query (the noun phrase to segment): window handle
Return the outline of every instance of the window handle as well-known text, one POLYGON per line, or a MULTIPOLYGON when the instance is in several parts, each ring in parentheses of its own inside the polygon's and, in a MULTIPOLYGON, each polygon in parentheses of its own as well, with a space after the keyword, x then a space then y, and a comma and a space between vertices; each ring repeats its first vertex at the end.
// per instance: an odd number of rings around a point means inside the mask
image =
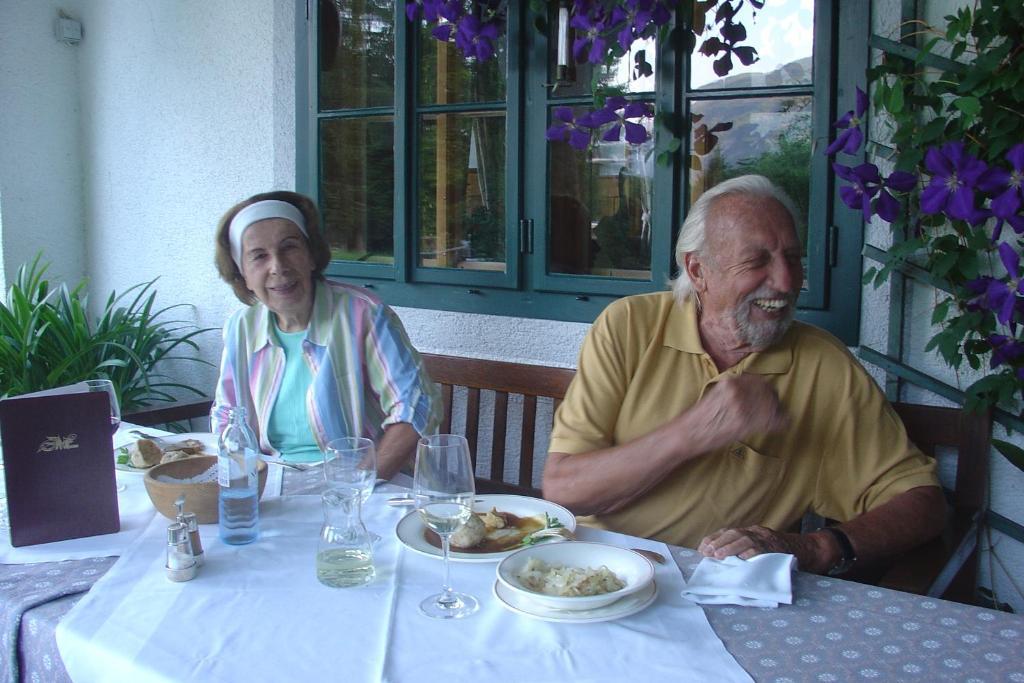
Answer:
POLYGON ((520 253, 533 253, 533 219, 520 219, 519 223, 520 233, 520 253))

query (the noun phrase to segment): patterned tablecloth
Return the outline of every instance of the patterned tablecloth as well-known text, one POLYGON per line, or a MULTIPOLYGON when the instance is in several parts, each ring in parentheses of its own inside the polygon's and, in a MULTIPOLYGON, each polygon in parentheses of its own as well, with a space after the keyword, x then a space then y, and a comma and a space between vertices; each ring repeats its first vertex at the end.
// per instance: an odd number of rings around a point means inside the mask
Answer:
MULTIPOLYGON (((709 606, 704 608, 712 627, 740 664, 756 681, 850 681, 854 680, 905 681, 1007 681, 1024 683, 1024 619, 1018 616, 800 572, 794 577, 795 604, 774 609, 709 606)), ((96 559, 26 565, 0 565, 0 623, 3 627, 4 678, 11 680, 8 653, 16 650, 21 681, 69 681, 56 649, 54 630, 59 620, 112 564, 115 558, 96 559), (17 642, 11 643, 7 633, 18 633, 17 642)), ((286 474, 283 494, 315 493, 323 486, 319 471, 286 474)), ((673 557, 688 579, 700 558, 691 550, 676 548, 673 557)))

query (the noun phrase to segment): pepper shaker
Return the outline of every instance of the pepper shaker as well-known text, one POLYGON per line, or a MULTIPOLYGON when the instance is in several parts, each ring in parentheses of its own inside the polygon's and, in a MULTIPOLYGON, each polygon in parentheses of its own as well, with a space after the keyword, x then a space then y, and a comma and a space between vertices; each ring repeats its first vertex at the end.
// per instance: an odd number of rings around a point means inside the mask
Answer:
POLYGON ((203 565, 204 561, 204 552, 198 527, 197 515, 194 513, 184 513, 179 517, 179 521, 185 524, 193 557, 196 561, 197 568, 203 565))
POLYGON ((167 545, 166 573, 169 580, 179 582, 191 580, 195 576, 196 568, 196 561, 192 554, 186 526, 178 521, 169 525, 167 529, 168 538, 167 545))

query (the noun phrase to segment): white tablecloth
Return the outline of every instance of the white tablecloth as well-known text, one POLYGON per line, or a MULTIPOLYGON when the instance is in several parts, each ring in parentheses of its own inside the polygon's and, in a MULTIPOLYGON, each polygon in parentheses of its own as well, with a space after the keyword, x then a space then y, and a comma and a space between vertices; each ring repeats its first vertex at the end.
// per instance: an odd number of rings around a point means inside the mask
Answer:
MULTIPOLYGON (((215 527, 202 527, 207 562, 195 580, 174 585, 163 576, 165 525, 157 520, 59 624, 56 641, 69 674, 77 682, 127 680, 139 682, 203 680, 282 681, 296 678, 338 678, 351 681, 419 681, 462 680, 470 676, 484 680, 563 681, 686 680, 750 681, 713 632, 700 608, 680 598, 682 576, 674 563, 657 567, 658 599, 644 611, 616 621, 582 624, 548 623, 522 617, 503 609, 491 593, 495 564, 452 563, 452 581, 456 589, 474 594, 482 602, 479 613, 450 623, 421 616, 417 603, 440 587, 441 561, 419 555, 401 545, 390 530, 407 510, 384 506, 384 493, 374 495, 364 512, 368 527, 383 537, 375 546, 376 581, 367 587, 335 590, 317 583, 314 562, 321 517, 319 496, 289 496, 261 504, 261 540, 249 546, 231 547, 219 543, 215 527)), ((648 548, 670 555, 665 545, 595 530, 581 530, 581 538, 648 548)))

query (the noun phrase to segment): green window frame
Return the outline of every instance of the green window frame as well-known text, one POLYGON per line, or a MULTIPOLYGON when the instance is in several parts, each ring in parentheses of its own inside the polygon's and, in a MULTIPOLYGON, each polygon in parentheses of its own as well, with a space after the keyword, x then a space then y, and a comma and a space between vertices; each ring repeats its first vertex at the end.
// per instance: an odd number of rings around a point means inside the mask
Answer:
MULTIPOLYGON (((405 20, 403 3, 394 3, 394 105, 342 110, 319 110, 319 57, 316 2, 310 1, 297 36, 300 57, 297 61, 297 188, 319 201, 321 163, 320 130, 327 122, 372 115, 392 117, 394 154, 393 263, 332 262, 327 271, 329 277, 369 288, 391 305, 430 309, 590 323, 607 304, 620 296, 663 290, 675 270, 672 250, 688 197, 687 141, 668 166, 658 166, 654 175, 654 197, 661 198, 652 211, 650 277, 637 280, 548 273, 548 165, 551 145, 543 139, 552 105, 582 103, 588 98, 559 98, 539 86, 548 79, 548 41, 530 25, 528 3, 509 3, 506 51, 508 69, 504 114, 506 123, 504 247, 504 272, 432 268, 417 264, 416 170, 417 120, 425 112, 479 111, 480 105, 420 105, 416 98, 416 28, 405 20)), ((807 286, 800 296, 798 318, 827 329, 851 346, 857 344, 860 324, 862 220, 838 200, 838 188, 823 152, 838 113, 852 107, 854 87, 862 81, 868 59, 867 34, 870 20, 868 4, 817 0, 815 7, 815 47, 813 87, 788 86, 748 89, 740 93, 724 89, 687 91, 687 55, 679 46, 659 45, 655 106, 661 113, 689 115, 694 100, 802 94, 813 97, 811 181, 807 243, 807 286)), ((666 130, 656 127, 656 146, 661 150, 666 130)))

